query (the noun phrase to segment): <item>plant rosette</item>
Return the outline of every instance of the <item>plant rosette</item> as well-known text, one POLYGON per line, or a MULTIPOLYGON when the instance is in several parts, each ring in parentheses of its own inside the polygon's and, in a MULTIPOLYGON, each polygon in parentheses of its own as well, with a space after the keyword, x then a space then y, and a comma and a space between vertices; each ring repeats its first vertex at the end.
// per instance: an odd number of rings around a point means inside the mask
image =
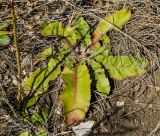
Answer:
POLYGON ((142 57, 122 56, 114 56, 110 55, 111 50, 111 46, 105 44, 110 43, 110 39, 106 32, 108 32, 115 27, 122 29, 122 26, 128 22, 131 17, 131 12, 129 9, 125 9, 116 12, 106 17, 97 24, 95 29, 92 29, 89 24, 85 21, 83 17, 78 16, 74 17, 71 21, 70 25, 64 25, 63 22, 53 22, 43 25, 40 31, 42 35, 46 37, 50 36, 54 36, 59 43, 58 52, 52 47, 46 49, 38 55, 45 60, 49 60, 46 66, 42 68, 39 68, 36 70, 29 76, 24 85, 24 91, 26 96, 30 95, 30 99, 26 103, 25 108, 29 108, 35 105, 40 95, 47 91, 50 81, 55 79, 59 76, 63 81, 63 90, 60 96, 63 105, 63 109, 66 122, 69 126, 84 119, 90 105, 91 95, 91 84, 96 88, 98 92, 104 95, 108 95, 110 91, 110 87, 109 78, 113 78, 119 80, 125 79, 125 78, 141 74, 145 72, 148 66, 148 60, 142 57), (106 70, 108 74, 106 76, 106 70))

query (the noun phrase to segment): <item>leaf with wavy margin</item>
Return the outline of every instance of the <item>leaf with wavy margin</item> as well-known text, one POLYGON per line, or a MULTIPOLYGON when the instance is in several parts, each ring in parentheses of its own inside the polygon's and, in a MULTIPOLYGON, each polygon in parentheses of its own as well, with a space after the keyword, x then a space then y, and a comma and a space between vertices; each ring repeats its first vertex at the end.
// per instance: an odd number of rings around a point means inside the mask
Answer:
POLYGON ((35 104, 38 99, 38 95, 41 94, 47 90, 49 86, 48 86, 50 81, 53 80, 55 80, 57 78, 61 71, 59 62, 58 61, 54 59, 50 59, 50 61, 48 63, 47 67, 46 67, 42 69, 38 69, 32 73, 26 81, 24 85, 24 92, 27 96, 29 93, 33 94, 32 98, 30 98, 28 102, 26 107, 29 107, 35 104))
POLYGON ((43 25, 40 31, 43 36, 63 36, 64 34, 64 27, 62 23, 63 22, 55 22, 57 21, 53 22, 43 25))
POLYGON ((65 46, 72 46, 76 45, 77 41, 77 31, 76 31, 71 27, 68 26, 64 27, 62 23, 63 22, 54 22, 50 23, 46 25, 43 26, 40 31, 43 36, 57 36, 59 39, 61 44, 65 46))
POLYGON ((148 60, 144 58, 141 57, 135 58, 131 56, 105 56, 101 55, 97 57, 96 60, 104 65, 107 70, 108 68, 108 71, 110 75, 111 78, 115 78, 116 79, 121 80, 130 76, 133 76, 141 74, 145 72, 148 66, 148 60))
POLYGON ((88 70, 85 64, 77 64, 77 66, 73 69, 72 70, 67 67, 65 67, 62 73, 62 78, 64 82, 64 89, 61 95, 61 99, 64 107, 64 113, 67 124, 71 125, 72 124, 81 120, 85 118, 85 115, 90 105, 91 92, 90 87, 91 82, 88 70))
POLYGON ((97 89, 100 93, 102 93, 106 95, 108 95, 110 91, 110 86, 109 81, 105 74, 105 72, 100 63, 99 63, 95 61, 91 60, 89 61, 88 62, 88 63, 91 67, 93 69, 96 82, 96 85, 95 85, 97 89))
POLYGON ((119 28, 120 29, 122 29, 122 26, 126 23, 128 22, 131 17, 131 10, 129 9, 123 9, 125 10, 121 10, 116 12, 111 15, 106 17, 105 19, 100 21, 97 26, 93 34, 92 42, 94 45, 97 41, 101 40, 104 35, 115 26, 119 28))
POLYGON ((87 46, 88 46, 93 42, 91 42, 90 27, 86 21, 85 21, 83 17, 80 17, 78 16, 73 19, 71 24, 73 28, 77 30, 80 34, 81 35, 81 39, 79 39, 85 42, 83 43, 87 46))

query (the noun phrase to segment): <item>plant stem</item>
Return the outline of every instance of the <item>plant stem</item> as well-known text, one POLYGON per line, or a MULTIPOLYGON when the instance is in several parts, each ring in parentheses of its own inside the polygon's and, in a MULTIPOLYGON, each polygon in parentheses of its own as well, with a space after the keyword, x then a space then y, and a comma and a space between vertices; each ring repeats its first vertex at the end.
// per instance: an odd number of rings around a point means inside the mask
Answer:
POLYGON ((14 0, 12 0, 12 5, 11 3, 12 9, 12 16, 13 26, 14 40, 14 44, 16 52, 17 65, 18 77, 18 82, 17 80, 18 84, 17 83, 18 87, 18 94, 17 98, 20 103, 21 99, 21 89, 22 91, 21 84, 21 71, 20 56, 19 49, 17 39, 17 35, 16 20, 15 13, 14 4, 14 0))

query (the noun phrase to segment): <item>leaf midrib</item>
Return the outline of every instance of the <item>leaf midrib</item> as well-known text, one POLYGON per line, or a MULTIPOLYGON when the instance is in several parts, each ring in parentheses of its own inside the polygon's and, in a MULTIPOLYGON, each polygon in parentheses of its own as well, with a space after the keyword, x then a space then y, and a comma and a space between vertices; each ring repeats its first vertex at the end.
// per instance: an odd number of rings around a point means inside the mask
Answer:
POLYGON ((74 97, 73 108, 73 110, 76 104, 76 100, 78 96, 78 72, 77 74, 78 70, 78 64, 77 64, 74 70, 74 76, 75 84, 74 93, 74 97))

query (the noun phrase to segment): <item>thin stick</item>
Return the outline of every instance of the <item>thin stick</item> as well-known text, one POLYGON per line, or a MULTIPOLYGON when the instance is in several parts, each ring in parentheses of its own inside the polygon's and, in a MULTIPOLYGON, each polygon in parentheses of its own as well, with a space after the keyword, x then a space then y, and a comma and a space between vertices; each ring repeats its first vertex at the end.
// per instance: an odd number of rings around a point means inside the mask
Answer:
POLYGON ((160 128, 160 120, 157 125, 148 136, 154 136, 160 128))
POLYGON ((20 103, 21 99, 21 89, 22 91, 21 84, 21 71, 20 56, 19 49, 17 39, 17 35, 16 20, 15 13, 14 4, 14 0, 12 0, 12 5, 11 3, 12 7, 12 15, 13 27, 14 39, 14 43, 16 51, 17 66, 18 76, 18 82, 17 80, 18 84, 18 94, 17 98, 20 103))

